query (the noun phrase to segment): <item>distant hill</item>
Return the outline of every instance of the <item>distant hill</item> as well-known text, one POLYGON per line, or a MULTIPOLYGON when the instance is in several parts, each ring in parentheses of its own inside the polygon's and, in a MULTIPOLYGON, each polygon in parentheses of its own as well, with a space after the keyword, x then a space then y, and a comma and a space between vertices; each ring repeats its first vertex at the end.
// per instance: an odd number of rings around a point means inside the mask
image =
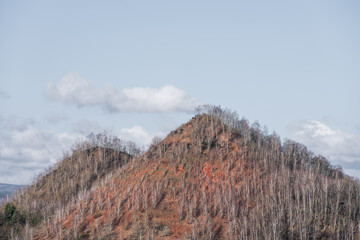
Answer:
POLYGON ((279 136, 275 134, 269 134, 257 123, 250 125, 246 119, 239 120, 236 113, 213 106, 206 106, 199 110, 195 117, 172 132, 163 140, 155 140, 145 153, 124 155, 131 157, 115 167, 84 176, 95 176, 96 180, 92 182, 92 177, 80 177, 91 169, 99 169, 93 165, 101 162, 104 170, 110 160, 113 150, 95 147, 85 151, 83 146, 67 157, 50 171, 38 179, 26 193, 15 196, 11 204, 6 207, 11 216, 19 216, 13 221, 3 220, 4 229, 21 239, 203 239, 359 239, 360 223, 360 183, 343 173, 341 169, 331 166, 326 159, 307 150, 305 146, 289 140, 282 143, 279 136), (36 212, 41 215, 41 220, 31 223, 36 212), (21 211, 29 214, 21 219, 21 211), (62 164, 70 167, 63 170, 62 164), (64 164, 71 159, 71 165, 64 164))
POLYGON ((10 196, 18 189, 25 186, 20 185, 16 185, 10 184, 0 183, 0 202, 8 196, 10 196))
POLYGON ((6 206, 2 206, 0 214, 0 239, 8 239, 10 234, 20 235, 22 239, 32 238, 28 234, 32 235, 33 228, 35 229, 42 223, 44 219, 50 219, 58 211, 59 207, 73 204, 81 199, 82 194, 87 193, 93 186, 98 184, 102 181, 106 180, 105 176, 126 164, 132 157, 137 155, 140 151, 134 143, 125 141, 102 134, 90 135, 88 139, 82 143, 77 143, 73 148, 71 154, 66 154, 62 160, 44 172, 40 174, 31 186, 28 186, 25 192, 16 194, 12 197, 12 201, 6 206), (23 232, 22 226, 26 223, 32 228, 31 232, 23 232), (6 221, 6 207, 11 210, 11 216, 6 221))

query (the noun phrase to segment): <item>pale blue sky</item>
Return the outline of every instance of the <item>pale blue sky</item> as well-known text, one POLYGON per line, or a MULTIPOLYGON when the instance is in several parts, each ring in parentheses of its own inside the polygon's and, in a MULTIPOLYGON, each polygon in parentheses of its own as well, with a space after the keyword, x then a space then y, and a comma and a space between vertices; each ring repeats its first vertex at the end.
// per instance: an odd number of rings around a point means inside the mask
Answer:
POLYGON ((47 86, 75 73, 93 87, 84 89, 115 89, 150 88, 158 89, 170 85, 186 93, 186 98, 230 108, 252 121, 256 120, 279 133, 284 138, 292 138, 302 142, 315 152, 327 155, 334 164, 341 164, 349 173, 360 178, 360 113, 360 1, 350 1, 226 1, 109 1, 102 3, 95 1, 0 1, 0 121, 3 129, 0 135, 0 182, 25 183, 29 181, 29 176, 50 164, 49 158, 56 158, 56 154, 49 153, 52 146, 58 147, 57 153, 65 149, 75 136, 83 135, 92 129, 96 131, 106 129, 120 136, 130 136, 121 130, 140 126, 149 140, 153 135, 164 133, 191 118, 192 114, 184 109, 161 113, 151 110, 130 112, 122 107, 111 113, 102 109, 106 104, 104 98, 88 101, 79 108, 71 96, 49 97, 47 86), (22 143, 19 138, 25 134, 30 138, 41 139, 34 146, 22 143), (21 180, 13 176, 20 171, 24 172, 21 180), (54 138, 53 146, 42 142, 42 138, 47 142, 54 138), (47 152, 40 151, 41 146, 47 148, 47 152), (25 153, 34 154, 28 159, 25 153), (24 149, 20 154, 15 149, 24 149), (66 134, 66 144, 62 142, 66 134))

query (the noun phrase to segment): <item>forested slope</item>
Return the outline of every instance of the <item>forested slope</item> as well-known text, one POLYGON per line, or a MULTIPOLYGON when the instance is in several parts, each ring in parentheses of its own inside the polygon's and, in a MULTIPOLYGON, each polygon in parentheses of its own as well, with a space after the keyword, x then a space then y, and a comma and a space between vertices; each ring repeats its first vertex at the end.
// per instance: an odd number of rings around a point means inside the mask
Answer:
POLYGON ((64 155, 63 159, 39 175, 34 181, 32 185, 22 189, 14 195, 10 201, 2 206, 3 214, 0 214, 0 239, 5 238, 20 236, 20 238, 29 238, 39 225, 51 219, 57 210, 76 203, 80 197, 90 191, 92 186, 102 180, 106 174, 107 175, 120 168, 131 160, 133 156, 137 155, 141 152, 134 143, 122 141, 120 139, 111 137, 105 134, 100 134, 96 135, 90 135, 88 139, 75 144, 71 152, 64 155))

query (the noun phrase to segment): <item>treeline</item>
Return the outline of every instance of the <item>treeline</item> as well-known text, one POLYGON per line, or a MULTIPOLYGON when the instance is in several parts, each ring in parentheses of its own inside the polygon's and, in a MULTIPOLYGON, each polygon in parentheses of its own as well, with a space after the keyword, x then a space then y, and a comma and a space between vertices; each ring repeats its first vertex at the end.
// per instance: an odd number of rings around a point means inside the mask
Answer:
MULTIPOLYGON (((207 105, 202 105, 196 109, 196 116, 206 115, 208 119, 207 122, 209 122, 213 132, 220 126, 227 137, 226 141, 230 141, 233 138, 238 138, 238 145, 240 143, 242 147, 251 148, 248 151, 256 152, 256 154, 251 154, 248 156, 244 151, 244 157, 249 161, 251 160, 258 161, 260 157, 262 160, 258 162, 263 167, 267 168, 270 160, 278 169, 280 165, 285 165, 291 169, 308 169, 325 175, 334 178, 342 178, 344 175, 340 166, 332 166, 326 158, 320 155, 316 155, 310 151, 303 145, 291 140, 286 140, 282 145, 280 137, 275 132, 272 134, 268 134, 267 129, 261 127, 259 123, 255 121, 251 126, 245 118, 239 120, 237 113, 228 109, 224 109, 219 106, 207 105)), ((212 134, 201 135, 197 137, 208 142, 214 140, 212 134)), ((198 128, 206 128, 208 123, 204 123, 198 128)), ((358 181, 357 179, 353 179, 354 181, 358 181)))

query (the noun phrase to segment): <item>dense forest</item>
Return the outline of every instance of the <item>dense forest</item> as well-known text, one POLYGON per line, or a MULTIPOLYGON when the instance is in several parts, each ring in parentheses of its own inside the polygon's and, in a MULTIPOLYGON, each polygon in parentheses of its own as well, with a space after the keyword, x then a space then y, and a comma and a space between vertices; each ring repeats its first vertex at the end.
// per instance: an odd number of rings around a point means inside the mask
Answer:
POLYGON ((290 140, 283 142, 276 133, 270 134, 256 122, 250 125, 246 119, 239 119, 237 113, 220 107, 207 105, 199 108, 192 119, 172 132, 164 139, 155 139, 147 151, 143 153, 134 144, 124 143, 116 138, 101 134, 76 145, 70 154, 64 156, 63 160, 38 177, 28 189, 15 195, 12 200, 2 205, 0 219, 1 238, 6 239, 360 239, 360 182, 348 176, 338 167, 334 167, 323 157, 310 152, 305 146, 290 140))

